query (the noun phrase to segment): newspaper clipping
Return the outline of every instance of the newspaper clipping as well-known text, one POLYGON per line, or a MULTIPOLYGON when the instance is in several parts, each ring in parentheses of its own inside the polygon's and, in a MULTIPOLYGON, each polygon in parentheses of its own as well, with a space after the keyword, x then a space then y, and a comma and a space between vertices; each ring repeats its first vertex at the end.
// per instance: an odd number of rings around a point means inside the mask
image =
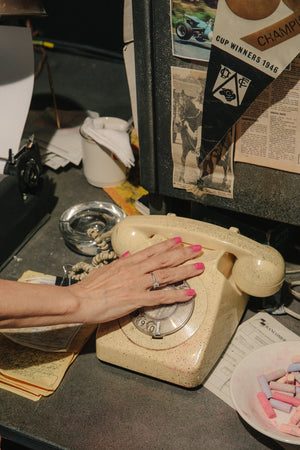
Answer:
POLYGON ((236 133, 237 137, 234 160, 236 161, 258 165, 290 172, 300 173, 300 83, 299 79, 300 67, 300 57, 298 56, 286 70, 267 88, 260 95, 237 123, 236 128, 236 133))
POLYGON ((172 77, 172 105, 171 138, 173 165, 173 186, 190 192, 197 196, 202 196, 204 193, 233 198, 233 155, 234 135, 233 130, 229 131, 200 166, 201 152, 202 119, 203 111, 203 100, 206 78, 206 71, 173 67, 171 71, 172 77))

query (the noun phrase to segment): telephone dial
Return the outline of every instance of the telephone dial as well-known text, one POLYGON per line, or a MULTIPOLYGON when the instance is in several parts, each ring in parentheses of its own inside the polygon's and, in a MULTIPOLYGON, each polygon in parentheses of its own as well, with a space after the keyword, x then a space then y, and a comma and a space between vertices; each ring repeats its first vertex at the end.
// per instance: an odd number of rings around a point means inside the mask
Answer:
POLYGON ((203 253, 194 260, 205 263, 205 271, 200 275, 179 284, 167 286, 166 289, 179 289, 188 287, 196 291, 195 297, 187 302, 143 308, 128 316, 98 326, 96 341, 96 353, 100 360, 179 385, 192 388, 200 385, 209 373, 221 355, 236 329, 246 307, 249 296, 263 297, 272 295, 279 290, 284 280, 285 266, 282 256, 272 247, 258 243, 240 234, 238 228, 225 228, 196 220, 169 215, 152 215, 148 216, 129 216, 118 223, 112 230, 111 241, 115 252, 120 256, 128 250, 132 253, 168 238, 180 236, 184 245, 202 244, 203 253))

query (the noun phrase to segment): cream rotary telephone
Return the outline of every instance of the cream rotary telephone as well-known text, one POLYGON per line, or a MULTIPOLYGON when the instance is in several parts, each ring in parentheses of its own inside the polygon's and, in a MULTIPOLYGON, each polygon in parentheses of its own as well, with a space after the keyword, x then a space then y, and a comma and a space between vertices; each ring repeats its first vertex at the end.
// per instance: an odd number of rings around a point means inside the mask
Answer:
POLYGON ((202 261, 205 265, 204 273, 177 286, 168 286, 167 289, 189 287, 196 291, 196 296, 188 302, 142 309, 129 316, 98 326, 96 342, 96 353, 100 360, 176 384, 187 387, 196 387, 202 383, 224 350, 239 323, 247 304, 249 295, 259 297, 270 296, 279 290, 284 280, 285 266, 283 258, 275 249, 258 243, 239 234, 239 230, 235 228, 226 229, 215 225, 173 215, 161 216, 130 216, 122 220, 113 228, 111 240, 115 252, 120 256, 128 250, 132 253, 166 239, 178 236, 182 238, 184 245, 201 244, 204 252, 194 261, 202 261))

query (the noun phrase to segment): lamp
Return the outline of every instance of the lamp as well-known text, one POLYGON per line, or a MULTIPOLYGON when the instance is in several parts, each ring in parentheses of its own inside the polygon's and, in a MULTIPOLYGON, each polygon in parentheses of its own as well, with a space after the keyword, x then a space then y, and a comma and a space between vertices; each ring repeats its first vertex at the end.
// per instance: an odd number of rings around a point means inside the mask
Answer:
POLYGON ((42 16, 47 14, 44 8, 38 0, 0 0, 0 15, 11 16, 24 16, 22 15, 31 16, 42 16))

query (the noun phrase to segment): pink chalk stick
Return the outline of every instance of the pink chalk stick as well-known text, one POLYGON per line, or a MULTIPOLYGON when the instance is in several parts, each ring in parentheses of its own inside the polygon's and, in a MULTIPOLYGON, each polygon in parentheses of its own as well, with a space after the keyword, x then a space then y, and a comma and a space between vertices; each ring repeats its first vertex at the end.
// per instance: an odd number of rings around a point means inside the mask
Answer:
POLYGON ((289 421, 291 424, 298 425, 298 424, 300 421, 300 410, 296 410, 294 414, 291 416, 289 421))
POLYGON ((300 428, 295 425, 291 424, 281 424, 279 430, 280 428, 280 431, 286 434, 290 434, 291 435, 300 437, 300 428))
POLYGON ((287 376, 287 381, 285 381, 289 384, 294 384, 295 380, 294 373, 289 373, 287 376))
POLYGON ((286 383, 287 381, 287 374, 282 377, 276 380, 278 382, 282 383, 286 383))
MULTIPOLYGON (((271 390, 272 396, 273 399, 274 397, 274 395, 273 395, 275 392, 278 393, 284 393, 281 391, 271 389, 273 390, 271 390)), ((284 392, 285 395, 290 397, 294 397, 294 393, 286 392, 284 392)))
POLYGON ((276 383, 278 382, 271 381, 269 384, 269 385, 271 389, 284 392, 295 393, 295 386, 290 384, 276 383))
POLYGON ((278 369, 274 371, 269 373, 265 374, 265 377, 268 382, 280 379, 281 378, 286 375, 286 370, 284 369, 278 369))
POLYGON ((299 383, 300 383, 300 372, 295 372, 294 375, 295 380, 299 383))
POLYGON ((293 397, 275 391, 273 392, 272 393, 272 398, 279 400, 297 407, 298 406, 300 405, 300 399, 293 397))
POLYGON ((259 401, 265 412, 269 418, 275 418, 276 416, 276 414, 270 403, 267 398, 266 394, 264 392, 260 391, 257 395, 257 397, 259 401))

